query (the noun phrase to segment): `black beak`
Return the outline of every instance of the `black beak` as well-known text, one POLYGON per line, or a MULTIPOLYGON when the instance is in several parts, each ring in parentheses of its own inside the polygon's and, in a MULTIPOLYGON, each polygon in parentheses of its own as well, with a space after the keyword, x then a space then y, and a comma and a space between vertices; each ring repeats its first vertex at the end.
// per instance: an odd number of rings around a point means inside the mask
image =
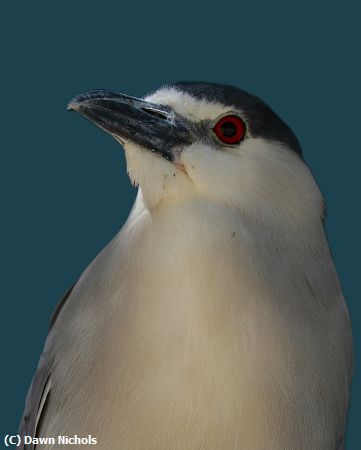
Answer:
POLYGON ((168 107, 147 102, 141 99, 105 90, 93 90, 82 93, 71 100, 68 106, 68 110, 73 110, 111 134, 120 141, 129 141, 149 150, 156 152, 169 161, 175 159, 171 148, 189 144, 193 141, 192 124, 168 107))

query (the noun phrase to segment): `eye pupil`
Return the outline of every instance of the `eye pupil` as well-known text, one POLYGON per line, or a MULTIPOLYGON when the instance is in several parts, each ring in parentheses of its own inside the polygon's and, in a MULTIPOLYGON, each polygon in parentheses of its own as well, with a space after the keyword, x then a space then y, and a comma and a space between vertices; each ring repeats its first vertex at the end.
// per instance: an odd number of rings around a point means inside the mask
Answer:
POLYGON ((222 132, 225 137, 232 137, 236 135, 237 129, 236 125, 232 122, 226 122, 222 124, 221 127, 222 132))

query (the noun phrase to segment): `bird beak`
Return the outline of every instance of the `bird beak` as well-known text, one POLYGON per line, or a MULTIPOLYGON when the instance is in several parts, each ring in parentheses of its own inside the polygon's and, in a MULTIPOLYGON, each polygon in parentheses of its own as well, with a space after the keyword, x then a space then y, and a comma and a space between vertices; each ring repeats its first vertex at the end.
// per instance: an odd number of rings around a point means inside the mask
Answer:
POLYGON ((157 153, 169 161, 174 161, 173 147, 188 145, 193 141, 192 124, 167 106, 154 104, 137 98, 105 90, 93 90, 82 93, 71 100, 68 105, 68 110, 73 110, 92 122, 99 127, 108 132, 120 142, 129 141, 141 147, 157 153))

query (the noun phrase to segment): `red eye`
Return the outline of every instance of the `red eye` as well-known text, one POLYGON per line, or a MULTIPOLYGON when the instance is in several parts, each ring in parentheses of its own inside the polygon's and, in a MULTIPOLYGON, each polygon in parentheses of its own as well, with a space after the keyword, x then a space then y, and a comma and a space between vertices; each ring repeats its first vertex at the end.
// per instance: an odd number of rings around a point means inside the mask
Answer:
POLYGON ((213 129, 213 130, 220 141, 226 144, 230 144, 230 145, 239 143, 245 136, 246 128, 244 123, 240 117, 233 115, 229 115, 221 118, 216 124, 213 129))

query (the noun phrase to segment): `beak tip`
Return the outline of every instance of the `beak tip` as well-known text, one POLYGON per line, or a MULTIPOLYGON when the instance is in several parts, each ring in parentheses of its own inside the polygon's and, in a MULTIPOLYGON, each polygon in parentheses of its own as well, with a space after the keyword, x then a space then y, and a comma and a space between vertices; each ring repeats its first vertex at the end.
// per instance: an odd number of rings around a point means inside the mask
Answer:
POLYGON ((78 103, 72 100, 67 104, 67 111, 77 111, 78 107, 78 103))

